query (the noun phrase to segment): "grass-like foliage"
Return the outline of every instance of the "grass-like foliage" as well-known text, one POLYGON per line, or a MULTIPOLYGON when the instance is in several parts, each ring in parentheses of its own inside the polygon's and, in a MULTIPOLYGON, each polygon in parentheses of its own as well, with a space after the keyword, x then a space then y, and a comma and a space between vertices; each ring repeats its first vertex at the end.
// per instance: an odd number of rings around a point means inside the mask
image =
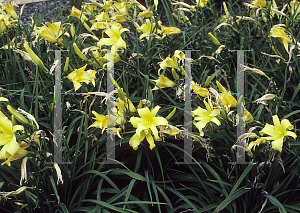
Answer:
POLYGON ((244 3, 232 0, 221 3, 213 0, 199 0, 187 3, 167 0, 139 2, 135 0, 102 1, 83 3, 81 8, 72 7, 69 17, 62 20, 53 17, 51 22, 41 24, 42 17, 35 17, 30 25, 24 25, 21 20, 22 15, 15 12, 14 5, 0 5, 0 158, 0 212, 138 212, 148 213, 183 212, 220 212, 241 213, 300 212, 300 144, 299 140, 300 122, 300 5, 298 1, 258 0, 244 3), (61 97, 54 96, 56 91, 61 91, 61 97), (191 111, 187 110, 191 99, 191 111))

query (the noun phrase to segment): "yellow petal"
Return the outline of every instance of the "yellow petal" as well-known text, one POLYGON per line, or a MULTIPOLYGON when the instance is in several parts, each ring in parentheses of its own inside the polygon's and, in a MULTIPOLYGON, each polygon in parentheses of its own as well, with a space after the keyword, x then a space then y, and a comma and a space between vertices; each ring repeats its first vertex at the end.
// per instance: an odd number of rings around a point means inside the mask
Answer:
POLYGON ((144 139, 145 138, 145 134, 143 133, 139 136, 136 134, 135 134, 130 138, 129 145, 133 147, 134 150, 138 150, 137 149, 140 144, 144 139))

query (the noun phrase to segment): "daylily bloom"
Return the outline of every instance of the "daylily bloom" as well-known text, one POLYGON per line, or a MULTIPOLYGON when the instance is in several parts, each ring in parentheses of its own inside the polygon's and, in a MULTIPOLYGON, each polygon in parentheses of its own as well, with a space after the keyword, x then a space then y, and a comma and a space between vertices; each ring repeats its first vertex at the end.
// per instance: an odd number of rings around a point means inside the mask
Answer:
POLYGON ((97 112, 93 111, 92 112, 96 118, 92 118, 96 120, 92 125, 88 127, 88 129, 92 127, 94 127, 102 129, 102 135, 103 133, 107 127, 107 116, 98 114, 97 112))
POLYGON ((171 80, 166 77, 162 75, 160 75, 158 79, 159 80, 151 80, 153 81, 158 85, 154 87, 152 90, 156 90, 160 88, 156 87, 159 86, 161 88, 173 87, 175 84, 175 83, 171 81, 171 80))
POLYGON ((132 102, 128 98, 124 99, 126 100, 124 101, 119 98, 117 98, 115 103, 115 107, 116 105, 123 114, 123 110, 124 112, 126 106, 127 111, 129 108, 130 112, 135 112, 136 110, 132 102))
POLYGON ((292 131, 293 127, 290 122, 286 119, 284 119, 280 122, 278 117, 279 116, 275 115, 271 118, 273 118, 273 122, 275 126, 268 124, 265 125, 265 126, 260 132, 261 135, 266 134, 270 135, 272 137, 263 137, 267 140, 272 140, 272 147, 274 150, 278 150, 280 153, 282 150, 284 136, 290 136, 296 139, 296 134, 290 131, 287 131, 287 129, 292 131))
POLYGON ((124 17, 128 16, 128 9, 130 8, 130 4, 129 4, 125 2, 118 3, 118 2, 114 4, 114 9, 116 12, 112 15, 111 19, 116 21, 117 22, 122 23, 127 21, 128 20, 124 17))
POLYGON ((204 132, 202 130, 206 125, 207 123, 212 122, 219 126, 221 125, 220 121, 216 118, 220 113, 220 109, 213 109, 211 103, 207 103, 205 99, 204 102, 206 109, 204 109, 200 107, 199 106, 196 110, 192 111, 192 115, 193 115, 195 121, 194 122, 195 125, 198 129, 200 133, 200 136, 204 136, 204 132), (195 122, 198 121, 200 122, 195 122), (198 117, 195 117, 196 116, 198 117))
POLYGON ((6 25, 4 20, 2 19, 0 19, 0 35, 4 32, 6 31, 6 25))
POLYGON ((153 134, 155 139, 158 140, 159 138, 158 131, 156 126, 161 125, 168 125, 168 123, 166 119, 162 117, 155 117, 155 116, 160 108, 161 107, 157 106, 155 108, 150 111, 148 107, 142 108, 143 109, 138 109, 138 112, 140 116, 140 118, 136 117, 131 117, 130 121, 135 129, 136 128, 137 128, 135 134, 130 138, 129 145, 133 147, 134 150, 136 150, 140 144, 140 143, 144 140, 145 136, 150 146, 151 151, 155 146, 155 144, 152 135, 153 134))
POLYGON ((147 8, 149 9, 142 11, 144 12, 141 12, 137 15, 140 16, 141 16, 145 18, 150 18, 153 14, 153 12, 152 12, 150 7, 147 8))
POLYGON ((10 14, 14 19, 18 19, 18 16, 15 11, 14 6, 18 6, 17 7, 19 6, 15 4, 11 5, 8 5, 10 4, 6 3, 6 7, 3 9, 7 11, 6 12, 10 14))
POLYGON ((253 120, 253 117, 250 112, 246 109, 244 109, 244 114, 243 118, 244 122, 245 122, 253 120))
MULTIPOLYGON (((145 36, 149 41, 150 34, 154 36, 156 38, 162 39, 161 38, 161 37, 156 34, 161 33, 161 30, 157 29, 157 27, 156 23, 151 23, 149 19, 146 19, 146 23, 141 26, 138 29, 137 27, 138 32, 143 32, 142 36, 141 34, 139 38, 141 41, 145 36)), ((158 25, 159 25, 162 23, 159 21, 158 25)))
POLYGON ((79 19, 83 22, 89 19, 79 10, 73 6, 71 10, 71 14, 68 16, 72 16, 75 17, 79 19))
POLYGON ((227 109, 229 109, 230 107, 234 107, 238 104, 237 103, 236 99, 232 96, 230 91, 227 91, 217 80, 216 82, 218 87, 221 92, 219 95, 220 101, 223 106, 227 109))
POLYGON ((288 44, 288 43, 292 43, 291 39, 289 38, 285 32, 285 30, 282 26, 284 25, 276 25, 271 28, 269 37, 274 37, 278 39, 284 46, 287 52, 289 53, 288 44))
POLYGON ((206 7, 208 2, 210 1, 208 0, 196 0, 196 5, 194 6, 199 7, 206 7))
POLYGON ((259 138, 256 140, 252 142, 248 145, 245 147, 247 147, 246 151, 251 153, 252 147, 255 152, 255 147, 260 145, 261 144, 266 143, 266 138, 262 137, 260 138, 259 138))
POLYGON ((290 2, 291 8, 291 12, 293 16, 294 14, 295 12, 295 16, 296 15, 300 13, 300 5, 298 1, 296 0, 294 0, 290 2))
POLYGON ((16 137, 14 133, 19 130, 20 130, 24 131, 24 127, 21 125, 15 125, 14 127, 12 123, 1 111, 0 116, 0 146, 3 146, 0 152, 0 159, 6 159, 10 157, 15 155, 20 149, 20 147, 16 140, 16 137))
POLYGON ((182 31, 179 29, 175 27, 169 27, 161 26, 163 36, 162 38, 164 38, 166 36, 177 34, 181 33, 182 31))
POLYGON ((210 93, 209 92, 207 89, 202 87, 198 84, 193 81, 191 81, 191 84, 193 92, 203 97, 208 97, 210 93))
POLYGON ((112 50, 116 50, 126 48, 126 43, 121 36, 122 33, 126 31, 130 31, 128 29, 120 27, 120 26, 113 25, 111 28, 104 31, 110 38, 102 38, 97 44, 100 48, 104 45, 108 46, 112 46, 111 49, 112 50))
POLYGON ((36 33, 38 33, 40 37, 41 37, 47 40, 48 41, 53 42, 57 42, 60 36, 63 34, 64 30, 62 26, 61 27, 61 22, 57 22, 50 24, 52 23, 47 22, 48 27, 45 25, 41 27, 36 29, 36 33))
POLYGON ((90 70, 84 71, 87 66, 88 65, 86 65, 81 68, 77 69, 76 69, 68 75, 68 79, 73 82, 75 90, 76 92, 81 86, 81 82, 85 82, 87 84, 91 82, 95 87, 95 82, 96 76, 95 78, 96 71, 92 70, 90 70))
POLYGON ((262 7, 260 8, 266 7, 266 0, 255 0, 251 2, 251 8, 257 8, 262 7))
POLYGON ((172 68, 178 69, 179 67, 177 61, 177 57, 175 56, 174 55, 171 59, 169 55, 166 59, 161 62, 160 61, 160 65, 161 69, 166 69, 167 67, 172 68))

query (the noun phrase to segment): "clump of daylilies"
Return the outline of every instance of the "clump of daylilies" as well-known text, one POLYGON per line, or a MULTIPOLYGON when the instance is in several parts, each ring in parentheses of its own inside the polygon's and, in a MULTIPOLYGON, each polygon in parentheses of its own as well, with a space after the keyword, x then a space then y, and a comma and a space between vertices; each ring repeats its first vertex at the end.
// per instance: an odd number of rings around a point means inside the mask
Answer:
MULTIPOLYGON (((63 73, 67 79, 73 83, 75 93, 79 91, 83 84, 91 84, 95 87, 98 74, 113 63, 119 62, 127 46, 126 39, 129 35, 130 31, 134 30, 140 42, 163 41, 168 37, 179 36, 182 32, 179 28, 164 26, 161 21, 157 20, 157 1, 147 7, 135 0, 128 0, 110 1, 103 0, 103 3, 92 1, 83 5, 80 9, 73 7, 69 17, 74 17, 83 26, 86 31, 80 35, 76 35, 75 25, 71 23, 49 22, 40 26, 33 26, 35 38, 33 41, 27 41, 14 45, 14 40, 2 48, 8 49, 8 46, 25 59, 35 64, 47 73, 51 73, 53 69, 47 68, 34 51, 35 43, 41 38, 48 45, 55 44, 57 48, 68 49, 66 40, 72 41, 72 48, 76 54, 84 63, 84 67, 77 67, 69 73, 69 57, 67 60, 63 73), (95 68, 87 70, 87 66, 95 68), (90 42, 85 42, 87 38, 90 42)), ((194 126, 198 129, 200 137, 205 137, 207 132, 213 129, 214 125, 220 126, 229 122, 236 126, 240 118, 246 125, 254 121, 253 117, 249 111, 244 109, 244 117, 238 117, 236 112, 237 102, 229 88, 225 88, 218 80, 213 87, 209 77, 203 86, 192 80, 190 84, 191 88, 184 87, 184 79, 186 72, 184 64, 187 59, 183 51, 176 50, 168 56, 164 56, 159 63, 159 67, 156 78, 152 79, 154 86, 151 91, 174 88, 174 94, 185 101, 183 90, 187 89, 200 99, 200 105, 191 111, 194 126), (173 76, 173 80, 167 77, 173 76)), ((164 140, 165 134, 177 138, 184 138, 184 130, 171 124, 170 119, 175 113, 175 107, 166 118, 159 115, 159 106, 142 99, 136 107, 123 91, 121 87, 114 81, 116 89, 113 93, 118 93, 114 108, 115 118, 113 122, 116 127, 114 132, 120 139, 126 133, 125 124, 135 129, 129 140, 129 144, 135 151, 146 138, 151 150, 155 147, 155 141, 164 140)), ((223 5, 224 15, 220 18, 220 23, 212 32, 208 32, 208 36, 215 47, 213 55, 204 57, 217 61, 222 50, 227 47, 218 38, 219 29, 226 26, 234 28, 233 24, 239 24, 249 20, 251 24, 257 24, 261 20, 265 21, 267 15, 274 16, 289 16, 295 20, 299 20, 300 9, 299 2, 295 0, 291 1, 288 7, 278 8, 274 0, 268 4, 265 0, 255 0, 245 4, 250 15, 232 17, 229 12, 225 1, 223 5)), ((244 145, 250 156, 255 148, 262 144, 270 144, 274 150, 281 152, 285 138, 289 136, 296 138, 296 134, 290 131, 294 128, 287 119, 279 120, 278 115, 272 116, 274 125, 267 124, 258 128, 262 130, 256 134, 252 128, 241 137, 245 139, 255 138, 256 140, 244 145)), ((14 119, 10 120, 0 110, 0 146, 2 146, 0 153, 0 159, 5 160, 3 164, 8 164, 12 161, 26 156, 29 142, 19 141, 17 135, 24 131, 23 125, 16 125, 14 119)), ((289 32, 288 26, 281 23, 272 26, 269 30, 268 38, 281 43, 286 51, 291 55, 291 51, 300 45, 295 36, 289 32)), ((0 36, 16 24, 19 17, 14 10, 14 6, 0 4, 0 36)), ((182 2, 173 1, 173 6, 180 11, 180 16, 173 14, 179 22, 190 24, 189 19, 183 12, 194 13, 200 7, 206 7, 210 4, 208 0, 196 0, 195 6, 182 2)), ((102 115, 92 110, 95 121, 88 128, 100 128, 103 134, 111 124, 108 115, 102 115)), ((23 116, 8 105, 8 109, 18 121, 24 124, 33 125, 23 116)), ((273 94, 266 94, 255 101, 259 104, 267 105, 266 102, 277 97, 273 94)), ((250 71, 270 79, 264 72, 256 68, 245 66, 245 71, 250 71)), ((38 126, 34 118, 27 113, 26 116, 38 126)), ((107 98, 110 94, 103 94, 107 98)), ((0 101, 7 101, 3 97, 0 101)), ((197 138, 192 133, 192 138, 197 138)), ((278 51, 273 48, 278 55, 278 51)))

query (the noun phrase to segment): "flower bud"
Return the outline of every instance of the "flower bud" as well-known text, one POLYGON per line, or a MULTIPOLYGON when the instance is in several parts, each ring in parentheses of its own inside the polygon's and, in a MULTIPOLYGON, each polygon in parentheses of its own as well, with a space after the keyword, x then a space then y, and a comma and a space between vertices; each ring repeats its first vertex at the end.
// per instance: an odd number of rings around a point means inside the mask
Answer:
POLYGON ((9 105, 7 105, 7 108, 11 114, 16 118, 14 119, 17 119, 20 123, 25 124, 31 125, 31 123, 21 114, 12 107, 9 105))

